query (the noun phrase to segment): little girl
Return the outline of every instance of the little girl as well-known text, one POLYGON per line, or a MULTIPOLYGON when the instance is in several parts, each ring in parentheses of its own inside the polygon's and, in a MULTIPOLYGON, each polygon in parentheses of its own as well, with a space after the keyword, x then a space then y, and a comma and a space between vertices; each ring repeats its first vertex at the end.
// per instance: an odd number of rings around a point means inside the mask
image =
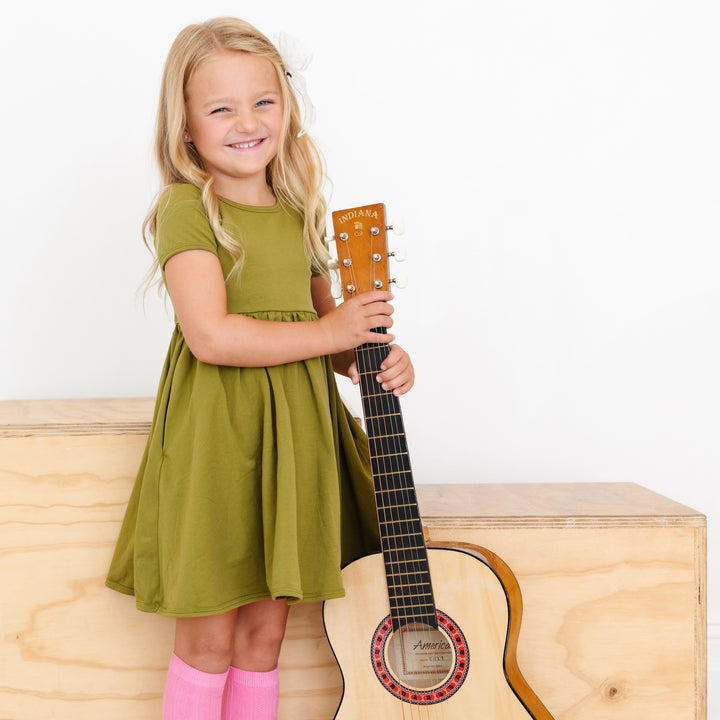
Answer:
MULTIPOLYGON (((172 301, 177 321, 160 383, 151 432, 108 575, 107 586, 136 597, 137 608, 177 618, 175 642, 164 695, 163 720, 265 720, 276 717, 278 701, 277 663, 290 603, 342 597, 340 566, 379 548, 366 438, 339 399, 332 369, 358 382, 353 349, 364 342, 391 342, 394 336, 371 332, 374 327, 391 327, 391 294, 379 290, 360 295, 337 307, 329 292, 328 255, 322 238, 327 207, 321 193, 322 163, 314 142, 302 130, 300 109, 287 68, 274 45, 251 25, 237 19, 221 18, 183 29, 170 51, 163 76, 155 146, 165 188, 146 220, 146 231, 153 237, 156 261, 172 301)), ((393 344, 377 381, 399 396, 414 384, 414 369, 405 351, 393 344)))

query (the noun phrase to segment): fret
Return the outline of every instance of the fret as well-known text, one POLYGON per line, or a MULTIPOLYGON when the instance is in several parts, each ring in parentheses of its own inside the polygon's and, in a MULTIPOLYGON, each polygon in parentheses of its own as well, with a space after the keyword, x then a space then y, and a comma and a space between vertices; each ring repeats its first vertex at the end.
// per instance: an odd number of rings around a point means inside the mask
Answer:
POLYGON ((389 586, 388 591, 390 603, 404 605, 407 607, 415 606, 415 607, 433 603, 433 596, 432 591, 428 592, 423 592, 419 591, 412 594, 401 591, 397 591, 394 587, 389 586))
POLYGON ((393 470, 380 473, 381 476, 386 478, 388 477, 392 477, 400 475, 409 475, 409 471, 406 469, 401 469, 399 470, 393 470))
POLYGON ((422 616, 431 617, 435 616, 435 609, 431 603, 413 604, 405 606, 401 603, 390 604, 391 615, 393 616, 393 621, 405 618, 411 618, 418 621, 422 616))
POLYGON ((404 594, 400 595, 391 591, 390 603, 393 604, 402 605, 406 608, 411 607, 419 607, 424 605, 428 605, 432 603, 432 593, 424 593, 404 594))
POLYGON ((392 390, 383 390, 381 385, 375 383, 382 392, 365 393, 365 399, 368 400, 371 398, 379 398, 384 399, 388 397, 392 390))
POLYGON ((387 501, 382 504, 378 503, 379 520, 384 523, 391 522, 403 523, 414 522, 421 522, 416 509, 413 505, 408 503, 398 504, 387 501))
POLYGON ((381 495, 386 497, 392 494, 410 496, 402 499, 411 499, 413 503, 402 503, 402 505, 410 507, 415 507, 416 501, 414 488, 411 484, 407 486, 398 488, 394 487, 379 488, 376 492, 381 495))
POLYGON ((433 627, 437 626, 436 622, 437 620, 435 608, 430 606, 421 609, 421 612, 417 612, 401 613, 397 612, 393 614, 393 629, 397 632, 404 624, 412 622, 419 622, 433 627))
MULTIPOLYGON (((370 454, 371 462, 378 466, 383 465, 391 469, 395 472, 404 472, 410 475, 411 471, 407 452, 389 452, 377 453, 374 448, 370 447, 370 454)), ((387 448, 380 448, 383 450, 387 450, 387 448)))
POLYGON ((402 502, 392 502, 392 496, 388 496, 388 492, 376 489, 378 504, 378 510, 383 513, 382 520, 386 520, 392 518, 402 521, 419 519, 416 508, 412 503, 402 502), (385 493, 385 497, 380 496, 385 493))
MULTIPOLYGON (((380 508, 384 511, 390 511, 394 509, 399 510, 406 509, 414 509, 414 505, 411 503, 403 503, 401 504, 384 505, 380 508)), ((377 493, 388 492, 386 491, 378 490, 377 493)))
POLYGON ((401 594, 405 598, 415 598, 419 597, 430 598, 429 603, 431 600, 433 595, 431 586, 426 582, 427 589, 423 592, 420 592, 417 584, 413 583, 393 583, 389 588, 390 593, 397 596, 401 594), (414 590, 416 592, 407 592, 410 590, 414 590))
POLYGON ((388 582, 388 591, 390 592, 397 587, 401 592, 403 588, 413 588, 417 589, 422 588, 427 589, 427 594, 432 596, 432 588, 430 578, 428 573, 418 573, 416 574, 425 576, 416 582, 411 575, 408 575, 398 579, 398 576, 391 576, 397 579, 388 582))
POLYGON ((427 570, 423 571, 408 571, 400 573, 396 572, 388 572, 386 577, 404 577, 412 575, 427 575, 427 570))
MULTIPOLYGON (((396 520, 381 520, 379 521, 381 525, 416 525, 420 524, 420 518, 401 518, 396 520)), ((385 535, 389 535, 389 533, 385 533, 385 535)))
POLYGON ((413 528, 419 531, 422 525, 420 518, 416 515, 406 515, 393 513, 394 507, 386 508, 378 507, 378 513, 379 523, 386 528, 394 526, 397 527, 413 528))
POLYGON ((416 553, 408 557, 404 557, 397 553, 395 557, 391 557, 390 553, 395 552, 384 549, 383 554, 386 567, 391 569, 398 574, 402 574, 408 572, 428 572, 429 566, 423 553, 416 553))
POLYGON ((400 559, 394 560, 386 556, 385 555, 384 562, 386 568, 390 567, 401 568, 407 568, 409 572, 427 572, 430 570, 426 559, 400 559))
POLYGON ((397 533, 386 533, 385 537, 389 540, 393 538, 398 538, 419 537, 424 541, 425 537, 422 532, 418 532, 417 529, 415 532, 397 533))
POLYGON ((402 416, 398 413, 389 412, 391 413, 368 413, 366 416, 366 421, 368 422, 379 419, 397 418, 402 416))
POLYGON ((371 454, 373 460, 388 459, 398 458, 401 459, 405 459, 410 455, 406 450, 404 451, 395 452, 380 454, 371 454))
MULTIPOLYGON (((426 570, 428 566, 427 559, 424 552, 420 553, 416 553, 416 557, 404 558, 398 557, 404 552, 410 552, 417 551, 419 548, 411 548, 406 550, 400 549, 392 549, 387 552, 383 552, 385 563, 387 565, 403 566, 414 569, 426 570), (389 556, 390 552, 395 553, 397 557, 393 558, 389 556)), ((421 550, 425 550, 424 546, 421 550)))
POLYGON ((400 439, 404 440, 404 436, 403 433, 389 433, 385 434, 375 434, 371 440, 376 441, 381 441, 387 439, 400 439))

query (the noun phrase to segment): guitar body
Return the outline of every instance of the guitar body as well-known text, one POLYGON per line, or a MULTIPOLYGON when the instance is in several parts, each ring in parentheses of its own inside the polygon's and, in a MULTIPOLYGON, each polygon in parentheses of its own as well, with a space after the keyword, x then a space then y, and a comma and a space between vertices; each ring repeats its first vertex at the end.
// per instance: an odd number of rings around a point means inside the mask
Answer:
MULTIPOLYGON (((415 700, 402 698, 388 684, 401 688, 394 678, 384 682, 376 671, 379 647, 384 638, 378 638, 377 629, 389 613, 385 584, 385 570, 382 555, 376 554, 353 562, 342 571, 347 597, 325 602, 323 613, 326 633, 343 675, 344 692, 335 720, 388 720, 398 718, 412 718, 454 720, 553 720, 551 716, 521 675, 515 658, 521 615, 521 600, 516 580, 507 566, 490 551, 467 544, 427 548, 438 613, 451 619, 440 626, 450 641, 453 667, 458 667, 458 654, 466 665, 460 670, 451 671, 452 679, 465 672, 456 688, 442 680, 434 683, 437 689, 420 692, 415 700), (444 697, 438 697, 437 688, 446 688, 444 697)), ((422 643, 413 637, 411 644, 424 648, 422 643)))

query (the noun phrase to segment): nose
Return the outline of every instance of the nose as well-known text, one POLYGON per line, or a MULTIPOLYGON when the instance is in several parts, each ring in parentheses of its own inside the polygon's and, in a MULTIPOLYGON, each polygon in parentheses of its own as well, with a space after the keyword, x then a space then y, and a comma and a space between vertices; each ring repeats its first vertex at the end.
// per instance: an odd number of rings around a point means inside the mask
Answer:
POLYGON ((258 125, 257 119, 252 109, 245 109, 236 111, 235 129, 242 132, 249 132, 255 130, 258 125))

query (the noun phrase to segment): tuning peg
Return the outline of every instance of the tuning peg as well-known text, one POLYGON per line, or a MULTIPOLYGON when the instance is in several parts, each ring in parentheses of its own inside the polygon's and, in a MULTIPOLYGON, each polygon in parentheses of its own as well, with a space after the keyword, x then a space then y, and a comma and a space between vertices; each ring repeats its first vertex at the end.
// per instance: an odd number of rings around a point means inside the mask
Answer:
POLYGON ((326 233, 325 238, 326 242, 333 242, 335 241, 334 230, 332 223, 328 223, 326 227, 326 233))
POLYGON ((390 282, 396 285, 399 289, 405 289, 408 284, 407 276, 404 274, 398 274, 395 278, 390 279, 390 282))
POLYGON ((339 281, 331 282, 331 293, 332 297, 336 299, 340 299, 343 293, 342 290, 342 286, 339 281))
POLYGON ((401 219, 397 219, 390 225, 386 226, 386 230, 392 230, 395 234, 399 236, 404 234, 405 230, 405 222, 401 219))
POLYGON ((339 269, 339 265, 338 261, 334 258, 330 258, 328 261, 328 269, 333 271, 339 269))
POLYGON ((388 254, 389 257, 393 257, 396 262, 402 262, 406 260, 407 256, 406 250, 405 246, 400 246, 388 254))

